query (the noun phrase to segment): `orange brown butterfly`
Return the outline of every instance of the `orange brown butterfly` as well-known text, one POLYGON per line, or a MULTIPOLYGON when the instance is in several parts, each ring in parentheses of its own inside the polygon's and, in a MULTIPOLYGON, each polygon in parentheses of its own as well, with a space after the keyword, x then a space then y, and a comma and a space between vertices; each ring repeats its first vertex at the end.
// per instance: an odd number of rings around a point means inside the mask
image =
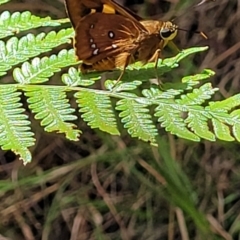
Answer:
POLYGON ((177 34, 178 27, 170 21, 145 20, 111 0, 66 0, 66 7, 70 20, 75 31, 75 37, 74 46, 78 60, 82 60, 80 68, 82 73, 86 73, 93 70, 100 71, 106 71, 121 67, 122 71, 117 81, 119 81, 123 75, 127 66, 140 60, 144 64, 151 62, 155 62, 155 67, 157 67, 158 60, 161 56, 162 49, 175 38, 177 34))

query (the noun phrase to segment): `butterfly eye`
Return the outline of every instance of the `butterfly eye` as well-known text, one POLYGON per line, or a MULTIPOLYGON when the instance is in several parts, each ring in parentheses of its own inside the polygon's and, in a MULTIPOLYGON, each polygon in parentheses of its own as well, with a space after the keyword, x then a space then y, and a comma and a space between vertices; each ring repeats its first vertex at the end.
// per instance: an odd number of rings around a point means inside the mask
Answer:
POLYGON ((170 31, 172 30, 166 29, 162 29, 160 32, 160 36, 164 39, 169 39, 174 32, 170 31))
POLYGON ((163 38, 165 40, 171 40, 175 38, 177 34, 177 26, 172 23, 173 22, 165 22, 165 23, 162 27, 160 31, 160 35, 162 39, 163 38))

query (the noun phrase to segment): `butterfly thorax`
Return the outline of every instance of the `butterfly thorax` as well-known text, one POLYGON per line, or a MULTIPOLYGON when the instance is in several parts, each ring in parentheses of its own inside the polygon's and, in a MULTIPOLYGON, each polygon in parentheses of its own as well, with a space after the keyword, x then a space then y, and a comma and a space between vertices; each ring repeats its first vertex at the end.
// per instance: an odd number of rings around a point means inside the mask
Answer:
MULTIPOLYGON (((144 20, 139 22, 148 30, 149 35, 159 35, 161 39, 165 41, 167 44, 167 42, 172 40, 176 37, 177 33, 178 26, 169 21, 158 21, 148 20, 144 20)), ((166 45, 165 43, 164 46, 166 45)))
POLYGON ((138 46, 133 56, 134 56, 133 62, 136 61, 140 61, 144 64, 148 62, 151 62, 156 60, 154 54, 156 53, 157 49, 163 49, 167 44, 170 41, 176 36, 177 32, 177 26, 175 25, 171 22, 157 21, 151 20, 142 20, 144 21, 140 21, 140 22, 144 27, 147 31, 140 34, 139 39, 138 46))

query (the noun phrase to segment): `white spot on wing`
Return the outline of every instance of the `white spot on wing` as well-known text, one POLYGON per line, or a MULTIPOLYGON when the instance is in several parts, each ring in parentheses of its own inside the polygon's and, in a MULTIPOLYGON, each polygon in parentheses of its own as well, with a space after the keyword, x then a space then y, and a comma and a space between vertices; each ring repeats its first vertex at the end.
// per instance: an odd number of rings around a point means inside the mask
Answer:
POLYGON ((97 55, 99 51, 99 49, 95 49, 93 52, 93 55, 97 55))
POLYGON ((114 32, 110 31, 108 33, 109 38, 112 38, 110 39, 114 38, 115 35, 114 32))
POLYGON ((92 30, 94 28, 94 24, 91 24, 90 27, 92 30))
POLYGON ((91 43, 91 48, 96 48, 96 44, 94 42, 92 45, 91 43))
POLYGON ((93 39, 90 39, 90 43, 93 43, 93 39))
POLYGON ((117 45, 116 44, 112 44, 112 48, 116 49, 117 47, 117 45))

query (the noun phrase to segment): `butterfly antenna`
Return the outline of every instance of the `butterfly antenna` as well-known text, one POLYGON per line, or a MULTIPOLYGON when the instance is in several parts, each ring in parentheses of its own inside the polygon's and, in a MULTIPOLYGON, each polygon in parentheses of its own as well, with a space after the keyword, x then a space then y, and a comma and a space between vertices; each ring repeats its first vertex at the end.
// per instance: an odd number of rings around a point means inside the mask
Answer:
MULTIPOLYGON (((208 39, 208 37, 204 32, 200 31, 193 31, 193 33, 198 34, 200 34, 204 39, 208 39)), ((181 31, 190 32, 192 31, 184 29, 178 27, 177 29, 181 31)))

